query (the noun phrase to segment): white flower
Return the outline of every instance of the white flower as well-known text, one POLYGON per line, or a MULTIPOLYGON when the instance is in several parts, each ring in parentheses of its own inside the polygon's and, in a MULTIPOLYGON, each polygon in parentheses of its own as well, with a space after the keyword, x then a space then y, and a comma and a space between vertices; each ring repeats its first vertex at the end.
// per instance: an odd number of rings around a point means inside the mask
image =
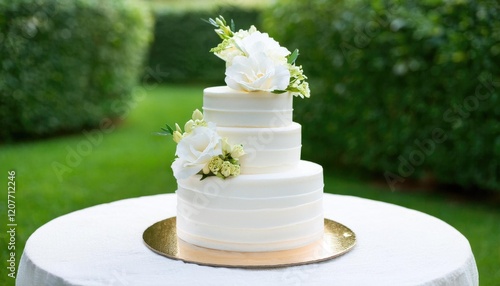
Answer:
POLYGON ((234 57, 239 56, 245 56, 244 52, 237 46, 237 42, 249 36, 253 33, 257 31, 253 24, 249 30, 244 30, 240 29, 240 30, 234 33, 232 38, 225 40, 222 44, 221 50, 220 50, 214 54, 226 62, 226 66, 232 65, 234 57))
POLYGON ((212 158, 211 159, 207 165, 208 165, 209 172, 210 170, 213 174, 217 174, 221 167, 224 161, 220 158, 220 157, 216 156, 212 158))
POLYGON ((184 136, 177 145, 176 154, 178 157, 172 165, 173 172, 176 179, 184 179, 200 172, 209 161, 214 157, 222 154, 221 142, 221 138, 216 132, 214 128, 206 127, 197 127, 192 130, 192 132, 184 136))
POLYGON ((255 31, 252 33, 250 33, 243 38, 233 37, 236 47, 240 49, 246 57, 251 57, 256 54, 263 53, 270 59, 277 64, 278 63, 283 65, 287 65, 287 56, 291 53, 287 48, 281 47, 279 43, 272 38, 266 33, 262 33, 259 31, 255 31))
POLYGON ((184 127, 186 133, 190 133, 193 129, 195 126, 195 122, 193 120, 189 120, 188 123, 187 121, 184 127))
POLYGON ((238 165, 234 165, 233 163, 231 170, 231 175, 236 176, 238 176, 240 173, 240 166, 238 165))
POLYGON ((242 51, 237 48, 233 45, 229 46, 218 53, 216 53, 217 56, 226 62, 226 67, 231 65, 234 58, 234 57, 238 56, 242 56, 244 55, 242 51))
POLYGON ((241 156, 245 155, 245 153, 242 145, 234 145, 233 147, 232 145, 231 157, 236 159, 237 158, 241 157, 241 156))
POLYGON ((297 48, 292 54, 286 47, 281 47, 277 41, 272 38, 266 33, 262 33, 253 26, 248 30, 240 30, 234 33, 221 15, 214 20, 210 18, 209 22, 216 27, 215 31, 223 41, 210 51, 226 62, 226 84, 233 89, 247 91, 272 91, 276 92, 289 91, 291 95, 310 98, 310 91, 308 83, 306 82, 307 78, 303 73, 302 68, 295 66, 295 60, 299 54, 297 48), (255 64, 256 59, 262 60, 265 56, 266 61, 259 66, 255 64), (288 70, 288 79, 283 79, 285 74, 283 71, 285 65, 288 70), (268 87, 274 85, 279 87, 274 90, 268 87), (288 85, 283 86, 284 80, 288 81, 288 85), (250 65, 249 69, 242 69, 246 65, 250 65), (269 61, 274 63, 270 69, 269 61), (272 75, 278 77, 277 79, 272 79, 272 75), (237 64, 237 68, 232 66, 237 64))
POLYGON ((254 25, 250 25, 252 26, 247 30, 240 29, 240 30, 234 33, 233 38, 234 39, 242 39, 247 37, 256 32, 258 31, 254 25))
POLYGON ((289 84, 290 80, 290 73, 286 65, 273 62, 272 60, 263 53, 259 53, 249 56, 251 57, 238 56, 233 59, 233 64, 226 68, 226 74, 225 83, 231 88, 236 90, 253 91, 264 91, 285 90, 289 84))
POLYGON ((180 127, 177 123, 175 123, 176 131, 182 134, 182 131, 180 127))
POLYGON ((193 112, 192 119, 195 120, 202 121, 204 117, 202 113, 197 109, 193 112))
POLYGON ((207 175, 208 174, 212 171, 210 170, 209 165, 211 163, 209 163, 205 165, 202 170, 203 174, 207 175))
POLYGON ((223 138, 222 139, 222 149, 224 154, 227 154, 232 152, 232 147, 229 143, 228 140, 229 139, 225 137, 223 138))
POLYGON ((220 173, 225 177, 229 177, 231 175, 232 167, 233 166, 230 162, 226 161, 224 161, 221 166, 220 169, 220 173))
POLYGON ((181 140, 183 136, 181 132, 180 134, 180 132, 176 130, 176 131, 173 132, 173 140, 177 143, 179 143, 181 140))

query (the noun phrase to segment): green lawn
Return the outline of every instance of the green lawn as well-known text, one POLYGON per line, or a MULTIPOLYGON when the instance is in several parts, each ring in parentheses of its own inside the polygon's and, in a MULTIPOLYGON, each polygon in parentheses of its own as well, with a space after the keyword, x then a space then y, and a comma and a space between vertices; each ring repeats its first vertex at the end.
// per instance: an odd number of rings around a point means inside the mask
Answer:
MULTIPOLYGON (((81 133, 39 141, 0 146, 0 167, 2 176, 0 180, 6 191, 8 170, 16 170, 17 234, 17 253, 19 258, 26 240, 37 228, 54 218, 82 208, 125 198, 171 192, 175 190, 175 183, 169 167, 174 155, 175 143, 169 138, 153 135, 164 123, 185 122, 195 108, 202 108, 202 86, 138 87, 140 91, 148 90, 146 97, 137 99, 130 107, 128 115, 108 133, 96 128, 90 138, 81 133), (59 176, 54 169, 54 164, 59 166, 66 165, 67 169, 58 168, 59 176), (80 149, 80 156, 75 154, 80 149)), ((325 173, 325 192, 359 196, 388 202, 416 209, 437 217, 449 223, 465 235, 471 243, 480 272, 481 285, 500 285, 500 210, 494 207, 427 192, 392 192, 386 187, 331 173, 325 173)), ((6 230, 2 229, 2 258, 7 254, 6 243, 6 230)), ((0 282, 7 277, 6 262, 3 258, 0 273, 0 282)), ((1 199, 0 212, 6 214, 6 194, 1 199)))

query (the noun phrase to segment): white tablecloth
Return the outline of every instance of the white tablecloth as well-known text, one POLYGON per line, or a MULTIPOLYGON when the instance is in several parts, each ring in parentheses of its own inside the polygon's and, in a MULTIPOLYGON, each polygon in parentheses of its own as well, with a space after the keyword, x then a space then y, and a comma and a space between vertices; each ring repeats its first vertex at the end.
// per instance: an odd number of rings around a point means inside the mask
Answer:
POLYGON ((347 254, 323 263, 275 269, 255 270, 207 267, 169 259, 154 253, 145 246, 142 240, 142 233, 149 226, 158 221, 175 215, 176 197, 172 194, 168 194, 123 200, 86 209, 57 218, 38 229, 28 240, 20 263, 17 282, 18 286, 98 285, 102 286, 131 285, 143 286, 156 285, 370 285, 478 285, 478 272, 468 240, 452 227, 440 220, 420 212, 390 204, 354 197, 324 194, 325 216, 351 228, 357 234, 357 245, 347 254))

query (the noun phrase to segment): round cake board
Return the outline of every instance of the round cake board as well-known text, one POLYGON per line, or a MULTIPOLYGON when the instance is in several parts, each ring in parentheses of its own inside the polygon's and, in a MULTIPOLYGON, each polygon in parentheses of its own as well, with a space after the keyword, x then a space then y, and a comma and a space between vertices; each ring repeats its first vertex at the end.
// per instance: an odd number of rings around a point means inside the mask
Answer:
POLYGON ((303 247, 287 250, 264 252, 245 252, 225 251, 205 248, 190 244, 178 238, 176 231, 176 218, 173 217, 157 222, 146 229, 143 234, 143 239, 146 245, 154 252, 172 259, 180 260, 185 262, 218 267, 247 268, 274 268, 310 264, 332 259, 346 253, 354 247, 356 243, 356 236, 354 232, 347 227, 339 223, 329 219, 324 219, 324 233, 322 239, 303 247))

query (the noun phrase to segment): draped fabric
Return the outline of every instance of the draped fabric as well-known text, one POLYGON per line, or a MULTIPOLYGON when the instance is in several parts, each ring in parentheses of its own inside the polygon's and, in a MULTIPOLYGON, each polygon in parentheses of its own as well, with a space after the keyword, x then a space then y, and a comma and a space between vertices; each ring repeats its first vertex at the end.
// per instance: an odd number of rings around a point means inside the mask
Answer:
POLYGON ((478 285, 477 267, 468 241, 461 233, 441 220, 417 211, 390 204, 355 197, 324 194, 325 217, 340 222, 353 230, 357 236, 357 244, 350 252, 326 262, 300 266, 257 270, 202 266, 169 259, 154 253, 146 247, 142 240, 142 232, 152 224, 176 214, 176 198, 174 193, 123 200, 96 206, 74 212, 52 220, 33 233, 27 242, 18 270, 17 286, 32 286, 87 285, 91 286, 128 285, 301 285, 462 285, 478 285))

